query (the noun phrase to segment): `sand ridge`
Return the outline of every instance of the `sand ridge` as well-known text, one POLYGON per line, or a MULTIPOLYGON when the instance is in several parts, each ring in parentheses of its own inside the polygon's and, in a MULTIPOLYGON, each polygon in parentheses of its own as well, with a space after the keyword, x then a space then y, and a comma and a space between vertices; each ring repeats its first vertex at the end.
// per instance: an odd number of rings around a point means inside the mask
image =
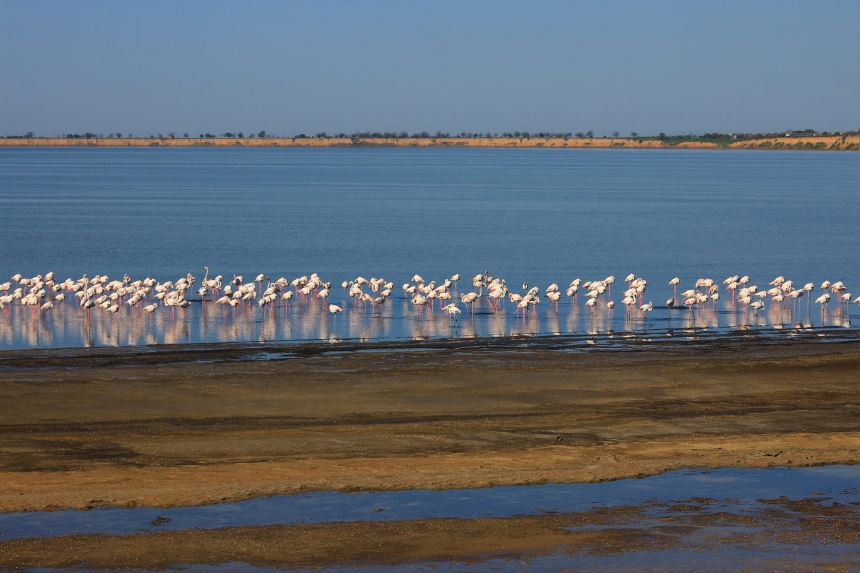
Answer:
POLYGON ((845 150, 860 150, 860 135, 840 136, 788 137, 755 139, 734 142, 724 146, 707 140, 674 142, 656 139, 634 138, 444 138, 309 138, 166 138, 0 138, 0 147, 243 147, 256 148, 287 147, 313 148, 346 147, 398 147, 421 148, 433 147, 506 148, 569 148, 573 149, 592 148, 675 149, 725 149, 845 150))
POLYGON ((51 511, 71 508, 85 510, 101 507, 177 507, 241 501, 259 497, 334 490, 339 492, 460 489, 553 483, 590 483, 655 475, 678 469, 734 467, 743 468, 795 467, 860 462, 860 432, 842 433, 774 435, 740 435, 728 437, 694 437, 632 441, 595 447, 560 444, 517 451, 331 459, 324 458, 274 462, 139 467, 131 468, 95 467, 86 471, 42 472, 5 472, 0 475, 0 511, 51 511))

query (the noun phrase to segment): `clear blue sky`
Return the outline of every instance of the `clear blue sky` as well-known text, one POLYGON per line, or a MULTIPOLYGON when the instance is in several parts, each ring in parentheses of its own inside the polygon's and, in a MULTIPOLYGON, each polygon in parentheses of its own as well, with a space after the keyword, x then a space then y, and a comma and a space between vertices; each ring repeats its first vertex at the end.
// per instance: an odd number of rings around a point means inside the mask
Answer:
POLYGON ((551 131, 639 132, 774 131, 809 127, 828 131, 860 128, 860 3, 855 0, 814 2, 770 1, 444 2, 341 2, 49 1, 0 0, 0 134, 85 132, 151 134, 239 131, 285 134, 366 130, 447 131, 551 131))

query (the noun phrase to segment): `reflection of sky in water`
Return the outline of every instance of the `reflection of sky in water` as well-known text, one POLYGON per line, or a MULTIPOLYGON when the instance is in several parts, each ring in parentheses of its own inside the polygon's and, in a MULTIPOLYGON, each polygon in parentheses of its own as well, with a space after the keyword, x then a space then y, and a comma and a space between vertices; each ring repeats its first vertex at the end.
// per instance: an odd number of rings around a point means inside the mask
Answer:
POLYGON ((415 340, 515 336, 545 336, 575 334, 623 340, 627 337, 667 336, 692 337, 716 333, 749 332, 790 337, 822 327, 853 329, 851 311, 854 307, 832 305, 823 313, 818 305, 799 304, 796 313, 789 307, 770 307, 758 314, 730 300, 694 310, 657 308, 645 317, 637 308, 628 313, 625 308, 607 309, 603 304, 593 310, 565 297, 557 310, 542 303, 525 317, 514 313, 515 307, 508 301, 500 310, 493 310, 483 299, 476 303, 474 314, 468 309, 454 322, 440 309, 420 311, 398 292, 376 310, 353 304, 340 287, 334 287, 331 301, 345 309, 335 318, 318 303, 308 303, 297 300, 262 311, 255 303, 234 308, 209 302, 192 304, 188 309, 160 308, 151 315, 142 311, 143 301, 135 309, 123 304, 116 315, 97 307, 86 313, 73 301, 56 302, 55 308, 44 312, 15 303, 0 310, 0 349, 145 345, 205 342, 250 342, 328 340, 415 340))
POLYGON ((860 466, 829 466, 812 468, 681 470, 641 479, 629 479, 593 484, 562 484, 498 487, 468 490, 377 492, 349 494, 326 492, 259 498, 242 502, 167 509, 149 508, 101 508, 88 511, 69 510, 54 512, 0 513, 0 539, 19 537, 95 532, 124 533, 153 529, 150 522, 160 515, 171 519, 158 529, 212 528, 231 526, 329 522, 334 521, 388 521, 440 517, 500 517, 553 511, 568 512, 584 511, 598 506, 643 505, 698 498, 710 498, 719 501, 709 507, 709 511, 743 511, 760 507, 757 500, 778 498, 803 499, 816 496, 844 504, 859 503, 860 466))

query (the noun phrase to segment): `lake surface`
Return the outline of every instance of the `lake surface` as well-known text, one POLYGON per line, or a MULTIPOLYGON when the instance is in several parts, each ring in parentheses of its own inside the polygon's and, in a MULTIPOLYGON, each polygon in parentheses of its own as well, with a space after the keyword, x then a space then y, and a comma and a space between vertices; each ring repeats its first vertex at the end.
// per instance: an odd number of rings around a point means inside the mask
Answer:
POLYGON ((684 291, 702 276, 720 283, 729 275, 747 275, 761 288, 779 274, 799 284, 841 280, 860 296, 860 192, 860 153, 686 150, 302 149, 0 149, 0 225, 5 239, 0 262, 0 283, 17 272, 29 277, 54 271, 58 280, 98 275, 173 280, 192 272, 200 281, 208 264, 213 274, 293 278, 315 272, 335 285, 329 300, 347 310, 336 321, 318 305, 297 303, 265 313, 255 305, 236 310, 196 303, 186 310, 159 309, 151 317, 125 307, 114 316, 97 308, 86 314, 71 300, 44 312, 13 304, 0 311, 0 349, 272 340, 396 339, 582 333, 635 333, 645 336, 675 332, 752 330, 780 331, 854 327, 860 307, 831 305, 825 314, 804 298, 795 313, 773 307, 755 314, 724 299, 695 313, 659 308, 646 317, 623 308, 590 310, 564 296, 557 311, 545 299, 527 319, 513 317, 513 305, 496 312, 483 301, 453 326, 445 315, 418 314, 399 290, 415 273, 438 283, 458 272, 463 276, 459 291, 471 290, 470 277, 483 272, 506 279, 509 289, 558 283, 563 289, 576 277, 591 281, 614 275, 616 304, 629 272, 649 280, 644 300, 662 308, 673 292, 667 281, 677 275, 684 291), (353 308, 340 282, 358 277, 384 277, 395 284, 394 295, 375 314, 362 306, 353 308))

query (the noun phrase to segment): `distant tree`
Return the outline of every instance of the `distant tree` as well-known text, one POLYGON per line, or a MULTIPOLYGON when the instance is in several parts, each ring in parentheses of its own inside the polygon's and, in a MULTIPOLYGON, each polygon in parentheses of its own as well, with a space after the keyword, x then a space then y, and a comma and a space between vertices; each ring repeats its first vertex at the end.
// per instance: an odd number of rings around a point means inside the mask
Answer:
POLYGON ((168 136, 171 138, 175 138, 176 136, 174 132, 170 132, 168 136))
POLYGON ((265 138, 266 136, 266 132, 261 130, 258 134, 258 137, 261 138, 265 138))
POLYGON ((118 132, 116 134, 117 139, 118 138, 122 138, 122 134, 118 132))
POLYGON ((189 134, 188 133, 184 133, 183 136, 184 138, 188 138, 189 136, 189 134))
POLYGON ((586 132, 586 137, 589 138, 593 138, 594 134, 593 130, 588 130, 590 131, 586 132))
POLYGON ((243 132, 238 132, 237 135, 238 138, 244 138, 244 136, 243 132))
POLYGON ((28 131, 25 136, 27 139, 32 138, 34 134, 33 133, 32 131, 28 131))
POLYGON ((638 133, 634 131, 629 135, 634 138, 638 136, 638 133))
POLYGON ((613 131, 612 133, 612 137, 615 138, 617 138, 619 136, 619 132, 617 131, 613 131))
POLYGON ((304 139, 308 137, 303 133, 302 133, 295 136, 293 137, 296 139, 304 139))
POLYGON ((585 136, 583 132, 579 131, 581 132, 576 132, 575 135, 578 138, 583 138, 585 136))
POLYGON ((326 138, 328 137, 326 132, 324 131, 318 133, 314 136, 317 138, 326 138))
POLYGON ((666 134, 664 132, 660 132, 658 137, 662 140, 666 138, 666 134))

